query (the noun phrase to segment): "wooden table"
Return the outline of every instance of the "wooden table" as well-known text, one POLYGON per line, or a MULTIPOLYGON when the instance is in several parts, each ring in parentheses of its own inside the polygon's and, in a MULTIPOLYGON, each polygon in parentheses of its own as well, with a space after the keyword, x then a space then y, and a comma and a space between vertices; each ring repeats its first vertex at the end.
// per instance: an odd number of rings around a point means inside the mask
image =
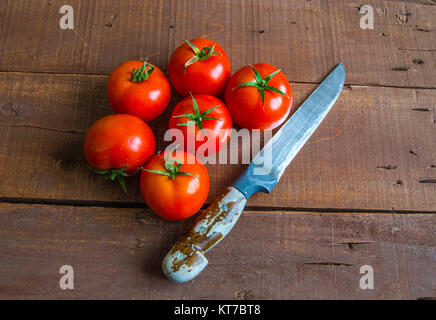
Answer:
MULTIPOLYGON (((348 299, 414 299, 436 297, 436 125, 435 121, 436 79, 436 6, 433 0, 399 1, 365 0, 374 10, 374 29, 360 29, 360 2, 343 0, 221 1, 199 0, 168 1, 2 0, 0 6, 0 298, 14 298, 231 299, 348 299), (105 183, 88 170, 82 152, 83 135, 93 122, 111 112, 106 96, 106 81, 112 69, 124 60, 147 58, 165 71, 171 53, 185 39, 206 37, 219 42, 228 53, 234 71, 249 63, 267 62, 282 68, 293 88, 296 108, 339 61, 343 61, 347 70, 346 86, 332 111, 289 168, 271 195, 259 194, 250 199, 247 210, 229 236, 209 254, 210 265, 197 279, 182 286, 165 280, 160 267, 162 257, 193 220, 167 223, 146 208, 139 191, 137 178, 130 179, 127 195, 115 184, 105 183), (67 3, 74 8, 74 30, 60 30, 60 6, 67 3), (71 265, 74 270, 74 290, 62 290, 59 286, 61 265, 71 265), (359 285, 364 264, 374 269, 374 289, 362 290, 359 285)), ((210 202, 243 171, 244 165, 208 165, 211 181, 210 202)), ((174 94, 167 112, 151 123, 158 139, 158 150, 164 149, 163 136, 171 110, 180 98, 174 94)))

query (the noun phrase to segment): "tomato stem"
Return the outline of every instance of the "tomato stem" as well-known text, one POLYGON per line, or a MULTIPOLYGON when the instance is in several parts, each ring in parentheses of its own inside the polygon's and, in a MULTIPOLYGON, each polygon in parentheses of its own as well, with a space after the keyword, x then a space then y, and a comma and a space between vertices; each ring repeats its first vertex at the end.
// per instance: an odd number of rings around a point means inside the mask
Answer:
POLYGON ((180 171, 182 164, 180 161, 171 158, 172 153, 178 148, 177 144, 165 157, 161 157, 159 154, 159 157, 164 160, 165 171, 163 170, 152 170, 140 168, 144 171, 157 174, 168 176, 171 180, 175 179, 176 176, 185 175, 193 177, 197 179, 198 179, 198 177, 188 172, 184 172, 180 171))
POLYGON ((191 48, 194 52, 195 55, 187 61, 185 62, 184 67, 184 72, 186 72, 187 67, 188 67, 198 61, 203 61, 208 59, 213 56, 219 55, 223 54, 214 50, 215 46, 215 43, 211 48, 210 46, 206 46, 200 50, 191 41, 187 40, 184 41, 191 47, 191 48))
POLYGON ((125 177, 130 177, 136 174, 141 168, 138 169, 134 172, 128 175, 125 171, 127 167, 127 166, 124 167, 120 169, 114 169, 99 171, 89 166, 87 167, 95 173, 104 176, 104 180, 109 180, 113 181, 117 180, 120 184, 124 192, 127 193, 127 190, 125 181, 125 177))
POLYGON ((197 125, 202 132, 207 138, 207 134, 203 126, 202 121, 207 120, 211 120, 222 121, 224 120, 213 117, 207 116, 210 113, 220 106, 220 105, 215 106, 207 110, 200 114, 199 108, 197 103, 192 94, 191 92, 191 97, 193 102, 194 110, 194 114, 185 114, 174 116, 172 117, 177 118, 179 118, 184 117, 189 119, 190 120, 185 123, 178 124, 178 126, 184 126, 197 125))
POLYGON ((154 67, 152 64, 147 63, 147 61, 143 61, 143 65, 137 70, 136 71, 133 67, 131 79, 134 82, 142 82, 148 80, 149 76, 151 75, 155 68, 154 67), (147 66, 149 67, 147 70, 147 66))
POLYGON ((264 111, 264 94, 265 90, 273 91, 274 92, 282 95, 290 99, 290 97, 286 94, 277 88, 267 85, 270 81, 275 75, 281 71, 281 69, 279 69, 267 76, 266 78, 262 79, 262 78, 259 72, 254 66, 250 65, 249 65, 252 70, 253 70, 255 77, 255 81, 243 83, 233 88, 232 90, 234 90, 241 87, 253 87, 257 88, 261 97, 262 101, 262 108, 264 111))

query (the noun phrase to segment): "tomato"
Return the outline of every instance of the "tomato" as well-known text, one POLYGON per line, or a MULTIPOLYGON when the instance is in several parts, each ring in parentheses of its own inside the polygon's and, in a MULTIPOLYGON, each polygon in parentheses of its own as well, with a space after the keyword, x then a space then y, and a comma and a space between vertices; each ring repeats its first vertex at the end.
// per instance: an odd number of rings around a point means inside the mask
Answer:
POLYGON ((285 75, 278 69, 271 65, 263 63, 243 67, 234 74, 228 83, 225 92, 225 102, 229 109, 233 120, 241 127, 249 129, 259 129, 263 130, 276 128, 284 122, 290 113, 292 102, 292 93, 290 85, 285 75))
POLYGON ((200 146, 204 146, 202 152, 207 156, 219 151, 228 141, 230 137, 232 128, 232 122, 230 114, 227 108, 223 102, 217 98, 206 94, 197 94, 186 98, 177 104, 170 118, 169 125, 169 129, 178 129, 182 130, 184 137, 184 142, 185 150, 194 153, 198 156, 197 152, 200 146), (190 150, 189 146, 195 146, 195 150, 190 150))
POLYGON ((220 45, 210 40, 200 38, 187 41, 176 49, 170 58, 168 71, 170 80, 174 88, 181 96, 185 97, 191 94, 202 93, 217 96, 222 94, 229 79, 231 74, 231 67, 229 59, 226 53, 220 45))
POLYGON ((171 90, 169 82, 161 70, 157 67, 147 62, 137 61, 127 61, 116 68, 111 74, 108 81, 107 88, 108 100, 113 109, 117 113, 124 113, 134 115, 146 121, 150 121, 159 116, 166 108, 170 100, 171 90))
POLYGON ((157 214, 164 219, 173 220, 182 220, 190 217, 200 210, 207 198, 209 190, 209 177, 206 167, 192 154, 182 151, 173 152, 169 151, 155 156, 145 165, 140 178, 140 185, 142 194, 147 205, 157 214))
POLYGON ((136 116, 125 114, 117 114, 104 117, 95 122, 89 129, 85 137, 84 144, 84 151, 86 160, 96 173, 108 175, 109 178, 113 180, 117 178, 125 190, 124 178, 138 170, 154 153, 155 149, 155 139, 152 131, 147 124, 136 116))

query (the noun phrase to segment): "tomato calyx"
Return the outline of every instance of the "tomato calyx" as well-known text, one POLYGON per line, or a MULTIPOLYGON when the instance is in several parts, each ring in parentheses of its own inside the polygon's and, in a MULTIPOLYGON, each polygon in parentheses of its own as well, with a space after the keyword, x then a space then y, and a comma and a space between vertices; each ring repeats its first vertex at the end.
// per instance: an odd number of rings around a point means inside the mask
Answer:
POLYGON ((274 92, 282 95, 290 99, 290 97, 286 94, 280 90, 272 86, 268 85, 270 81, 275 75, 281 71, 281 69, 279 69, 267 76, 266 78, 262 79, 262 78, 259 72, 254 66, 250 65, 249 65, 252 70, 253 70, 255 76, 255 80, 256 81, 243 83, 233 88, 232 90, 235 90, 241 87, 253 87, 257 88, 262 99, 262 108, 264 111, 264 94, 265 90, 273 91, 274 92))
POLYGON ((146 62, 148 61, 143 61, 143 65, 137 70, 136 71, 134 67, 132 71, 131 81, 136 83, 146 81, 155 69, 154 66, 148 63, 146 62), (147 66, 149 67, 147 70, 147 66))
POLYGON ((203 61, 208 59, 213 56, 219 55, 223 54, 214 50, 215 46, 215 43, 212 47, 206 46, 200 50, 193 43, 188 40, 184 41, 191 47, 195 54, 194 56, 187 61, 184 65, 184 72, 186 72, 187 67, 188 67, 198 61, 203 61))
POLYGON ((127 190, 125 182, 125 177, 129 177, 135 175, 139 170, 139 169, 135 171, 135 172, 131 174, 127 174, 125 171, 127 167, 124 167, 120 169, 113 169, 100 171, 95 169, 91 167, 87 167, 95 173, 104 176, 104 180, 109 180, 113 181, 118 180, 124 192, 127 193, 127 190))
POLYGON ((191 97, 193 102, 194 110, 194 114, 185 114, 174 116, 172 117, 176 118, 180 118, 184 117, 189 119, 190 120, 185 123, 177 124, 177 126, 186 126, 197 125, 202 132, 207 138, 207 134, 202 123, 203 120, 211 120, 222 121, 224 120, 213 117, 207 116, 210 113, 220 106, 220 105, 215 106, 207 110, 202 113, 200 113, 198 105, 192 94, 191 93, 191 97))
POLYGON ((175 146, 168 154, 165 158, 159 155, 160 158, 164 160, 164 164, 166 171, 160 170, 155 170, 143 169, 142 167, 142 170, 147 172, 168 176, 172 181, 176 176, 185 175, 190 176, 199 179, 198 177, 188 172, 184 172, 180 171, 183 162, 173 159, 170 158, 173 153, 178 147, 179 146, 175 146))

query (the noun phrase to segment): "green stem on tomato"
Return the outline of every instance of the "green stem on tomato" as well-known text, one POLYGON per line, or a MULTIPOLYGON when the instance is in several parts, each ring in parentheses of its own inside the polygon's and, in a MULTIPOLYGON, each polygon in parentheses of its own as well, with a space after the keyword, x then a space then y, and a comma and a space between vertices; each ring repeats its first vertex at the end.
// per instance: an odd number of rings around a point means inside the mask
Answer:
POLYGON ((214 50, 215 46, 215 43, 212 47, 206 46, 200 50, 193 43, 188 40, 184 40, 191 48, 194 52, 195 55, 187 61, 185 62, 184 67, 184 72, 186 72, 186 69, 191 65, 198 61, 202 61, 206 60, 215 55, 221 55, 223 54, 214 50))
POLYGON ((155 170, 143 169, 142 167, 142 170, 148 172, 167 176, 172 180, 176 177, 181 175, 185 175, 193 177, 197 179, 198 179, 198 177, 190 173, 180 171, 182 164, 180 161, 171 158, 172 153, 178 148, 177 144, 165 157, 161 157, 164 161, 165 171, 163 170, 155 170))
POLYGON ((207 134, 203 126, 202 121, 207 120, 211 120, 222 121, 224 120, 213 117, 207 116, 210 113, 220 106, 220 105, 215 106, 207 110, 202 113, 200 113, 198 105, 192 94, 191 93, 192 102, 193 100, 194 110, 194 114, 185 114, 174 116, 172 117, 177 118, 187 118, 190 120, 185 123, 178 124, 178 126, 184 126, 197 125, 207 138, 207 134))
POLYGON ((273 87, 269 85, 268 84, 273 77, 282 70, 280 68, 266 77, 263 80, 259 72, 254 66, 250 65, 249 65, 252 70, 253 70, 255 77, 255 81, 243 83, 231 89, 234 90, 243 87, 253 87, 257 88, 261 97, 262 101, 262 108, 264 111, 264 94, 265 90, 269 90, 287 97, 289 99, 291 98, 286 94, 277 88, 273 87))
POLYGON ((124 192, 127 193, 127 190, 125 182, 125 177, 129 177, 135 175, 139 170, 139 169, 134 172, 131 174, 127 174, 124 170, 128 167, 124 167, 120 169, 113 169, 100 171, 88 166, 88 168, 97 174, 102 175, 104 176, 104 180, 109 180, 113 181, 117 180, 120 184, 124 192))
POLYGON ((148 63, 146 62, 148 61, 143 61, 143 65, 137 70, 136 71, 133 67, 131 79, 134 82, 142 82, 147 80, 154 70, 155 69, 154 66, 148 63), (147 70, 147 66, 149 67, 147 70))

